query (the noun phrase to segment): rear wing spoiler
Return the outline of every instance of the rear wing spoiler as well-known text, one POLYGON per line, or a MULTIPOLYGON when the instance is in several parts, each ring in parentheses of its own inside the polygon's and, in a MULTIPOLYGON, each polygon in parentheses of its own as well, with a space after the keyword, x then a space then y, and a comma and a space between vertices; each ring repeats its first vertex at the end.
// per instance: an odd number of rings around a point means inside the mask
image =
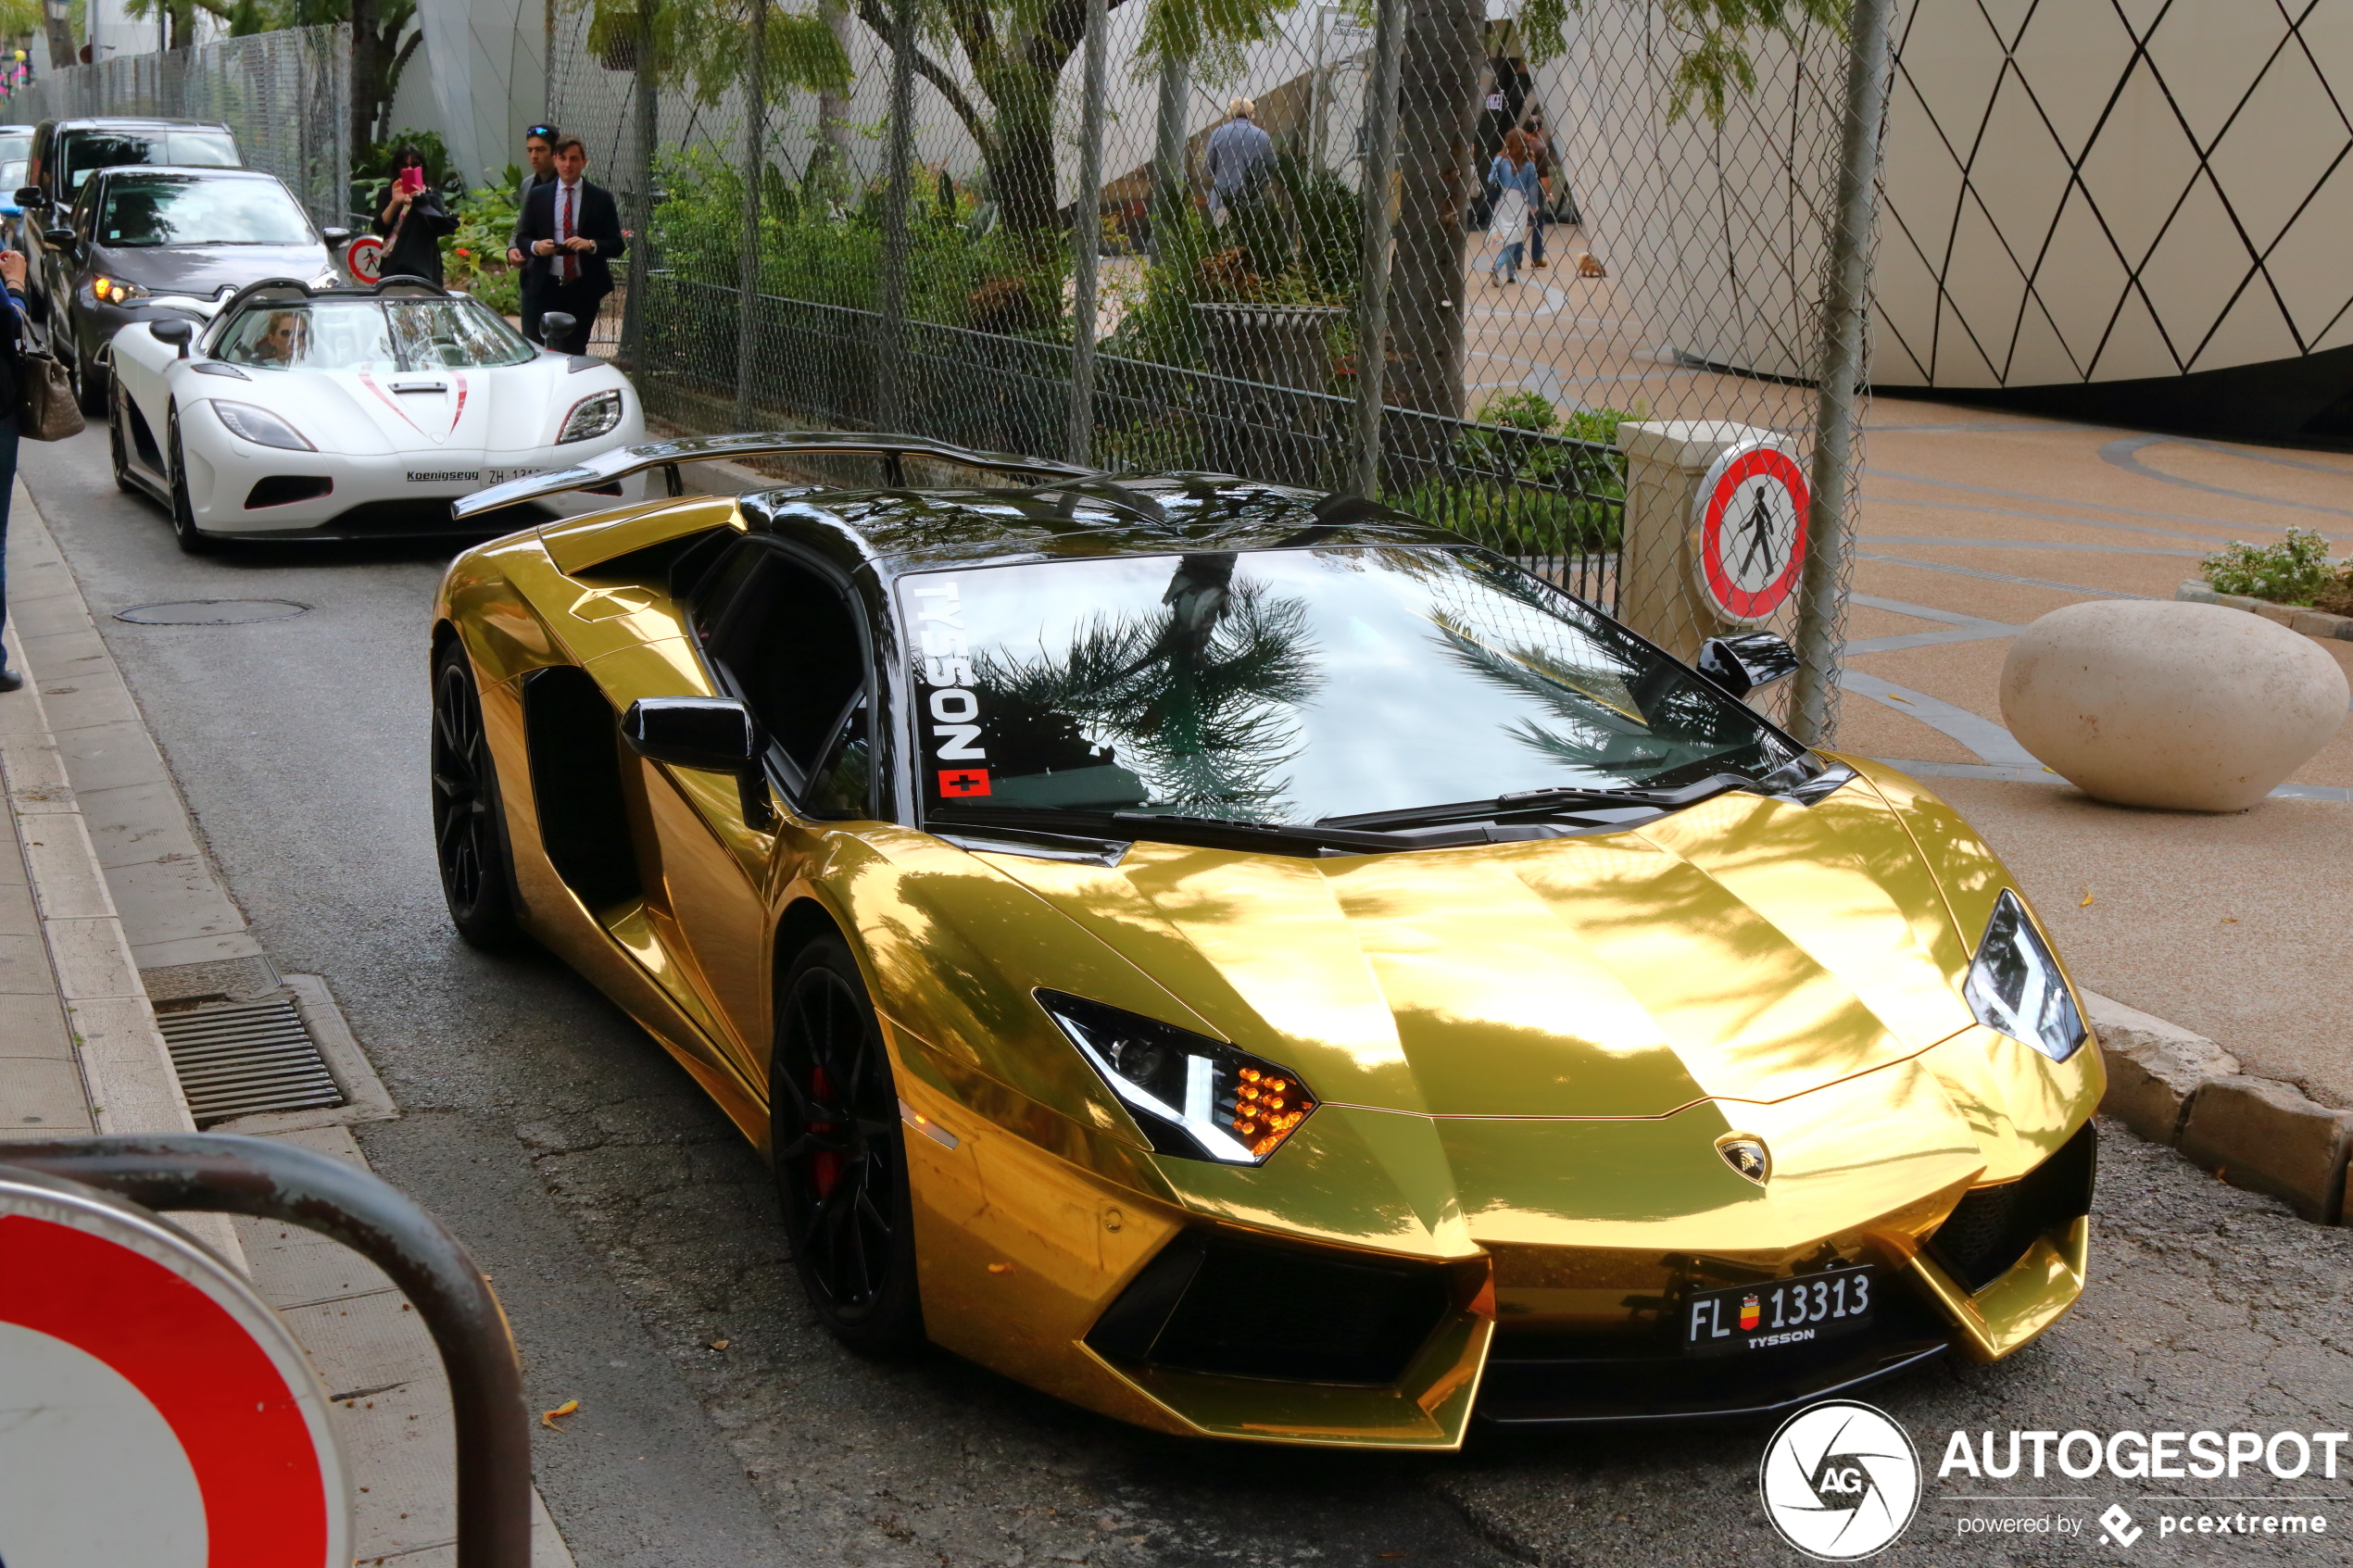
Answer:
POLYGON ((682 464, 740 459, 776 456, 878 456, 885 459, 887 481, 894 488, 903 483, 903 459, 910 456, 934 458, 979 470, 1042 482, 1092 475, 1094 471, 1052 460, 974 451, 912 435, 819 433, 765 433, 669 440, 609 450, 573 465, 490 486, 454 501, 451 513, 459 521, 496 509, 571 492, 611 485, 623 478, 654 469, 663 470, 670 495, 683 495, 682 464))

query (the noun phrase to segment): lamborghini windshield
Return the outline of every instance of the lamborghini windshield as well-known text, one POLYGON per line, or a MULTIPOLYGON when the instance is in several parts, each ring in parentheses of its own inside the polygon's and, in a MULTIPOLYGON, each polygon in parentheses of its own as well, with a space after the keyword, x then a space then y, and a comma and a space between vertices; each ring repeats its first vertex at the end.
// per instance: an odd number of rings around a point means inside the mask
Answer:
POLYGON ((912 575, 898 587, 918 696, 925 803, 962 816, 998 810, 1141 811, 1251 822, 1310 822, 1550 789, 1669 790, 1727 772, 1760 778, 1803 753, 1749 709, 1602 616, 1498 558, 1471 549, 1355 547, 1065 560, 912 575))
POLYGON ((509 366, 529 362, 537 351, 492 310, 468 297, 372 297, 290 299, 280 301, 258 300, 245 307, 223 331, 214 357, 238 366, 280 370, 359 370, 384 372, 509 366))

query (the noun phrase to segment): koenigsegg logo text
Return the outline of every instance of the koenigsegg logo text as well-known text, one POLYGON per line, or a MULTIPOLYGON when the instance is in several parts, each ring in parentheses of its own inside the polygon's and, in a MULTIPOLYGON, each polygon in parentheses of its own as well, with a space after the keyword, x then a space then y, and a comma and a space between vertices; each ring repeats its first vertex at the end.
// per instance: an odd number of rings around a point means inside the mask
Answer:
POLYGON ((937 578, 910 591, 918 604, 923 680, 931 689, 927 700, 936 758, 942 760, 985 760, 988 752, 980 744, 979 701, 971 688, 971 672, 958 587, 952 578, 937 578))
POLYGON ((481 477, 479 470, 453 470, 410 471, 407 474, 408 483, 453 483, 476 481, 481 477))

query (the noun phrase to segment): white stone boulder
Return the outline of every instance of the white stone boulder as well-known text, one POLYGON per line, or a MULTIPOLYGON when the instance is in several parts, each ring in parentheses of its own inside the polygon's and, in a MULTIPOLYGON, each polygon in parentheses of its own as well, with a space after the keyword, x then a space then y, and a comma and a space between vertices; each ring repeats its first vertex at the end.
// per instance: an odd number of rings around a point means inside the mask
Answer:
POLYGON ((2117 804, 2214 812, 2243 810, 2258 802, 2332 738, 2347 716, 2348 683, 2334 660, 2310 639, 2273 621, 2222 606, 2165 601, 2099 601, 2072 605, 2045 615, 2016 636, 2003 670, 2000 695, 2004 721, 2020 746, 2088 795, 2117 804))

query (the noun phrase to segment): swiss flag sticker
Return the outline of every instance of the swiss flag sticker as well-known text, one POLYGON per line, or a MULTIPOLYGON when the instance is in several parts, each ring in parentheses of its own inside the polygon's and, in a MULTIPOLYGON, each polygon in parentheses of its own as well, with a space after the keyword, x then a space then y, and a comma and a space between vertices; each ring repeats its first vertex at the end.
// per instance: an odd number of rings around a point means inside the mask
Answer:
POLYGON ((942 770, 937 772, 937 786, 940 797, 950 798, 986 797, 991 794, 989 775, 986 770, 942 770))

